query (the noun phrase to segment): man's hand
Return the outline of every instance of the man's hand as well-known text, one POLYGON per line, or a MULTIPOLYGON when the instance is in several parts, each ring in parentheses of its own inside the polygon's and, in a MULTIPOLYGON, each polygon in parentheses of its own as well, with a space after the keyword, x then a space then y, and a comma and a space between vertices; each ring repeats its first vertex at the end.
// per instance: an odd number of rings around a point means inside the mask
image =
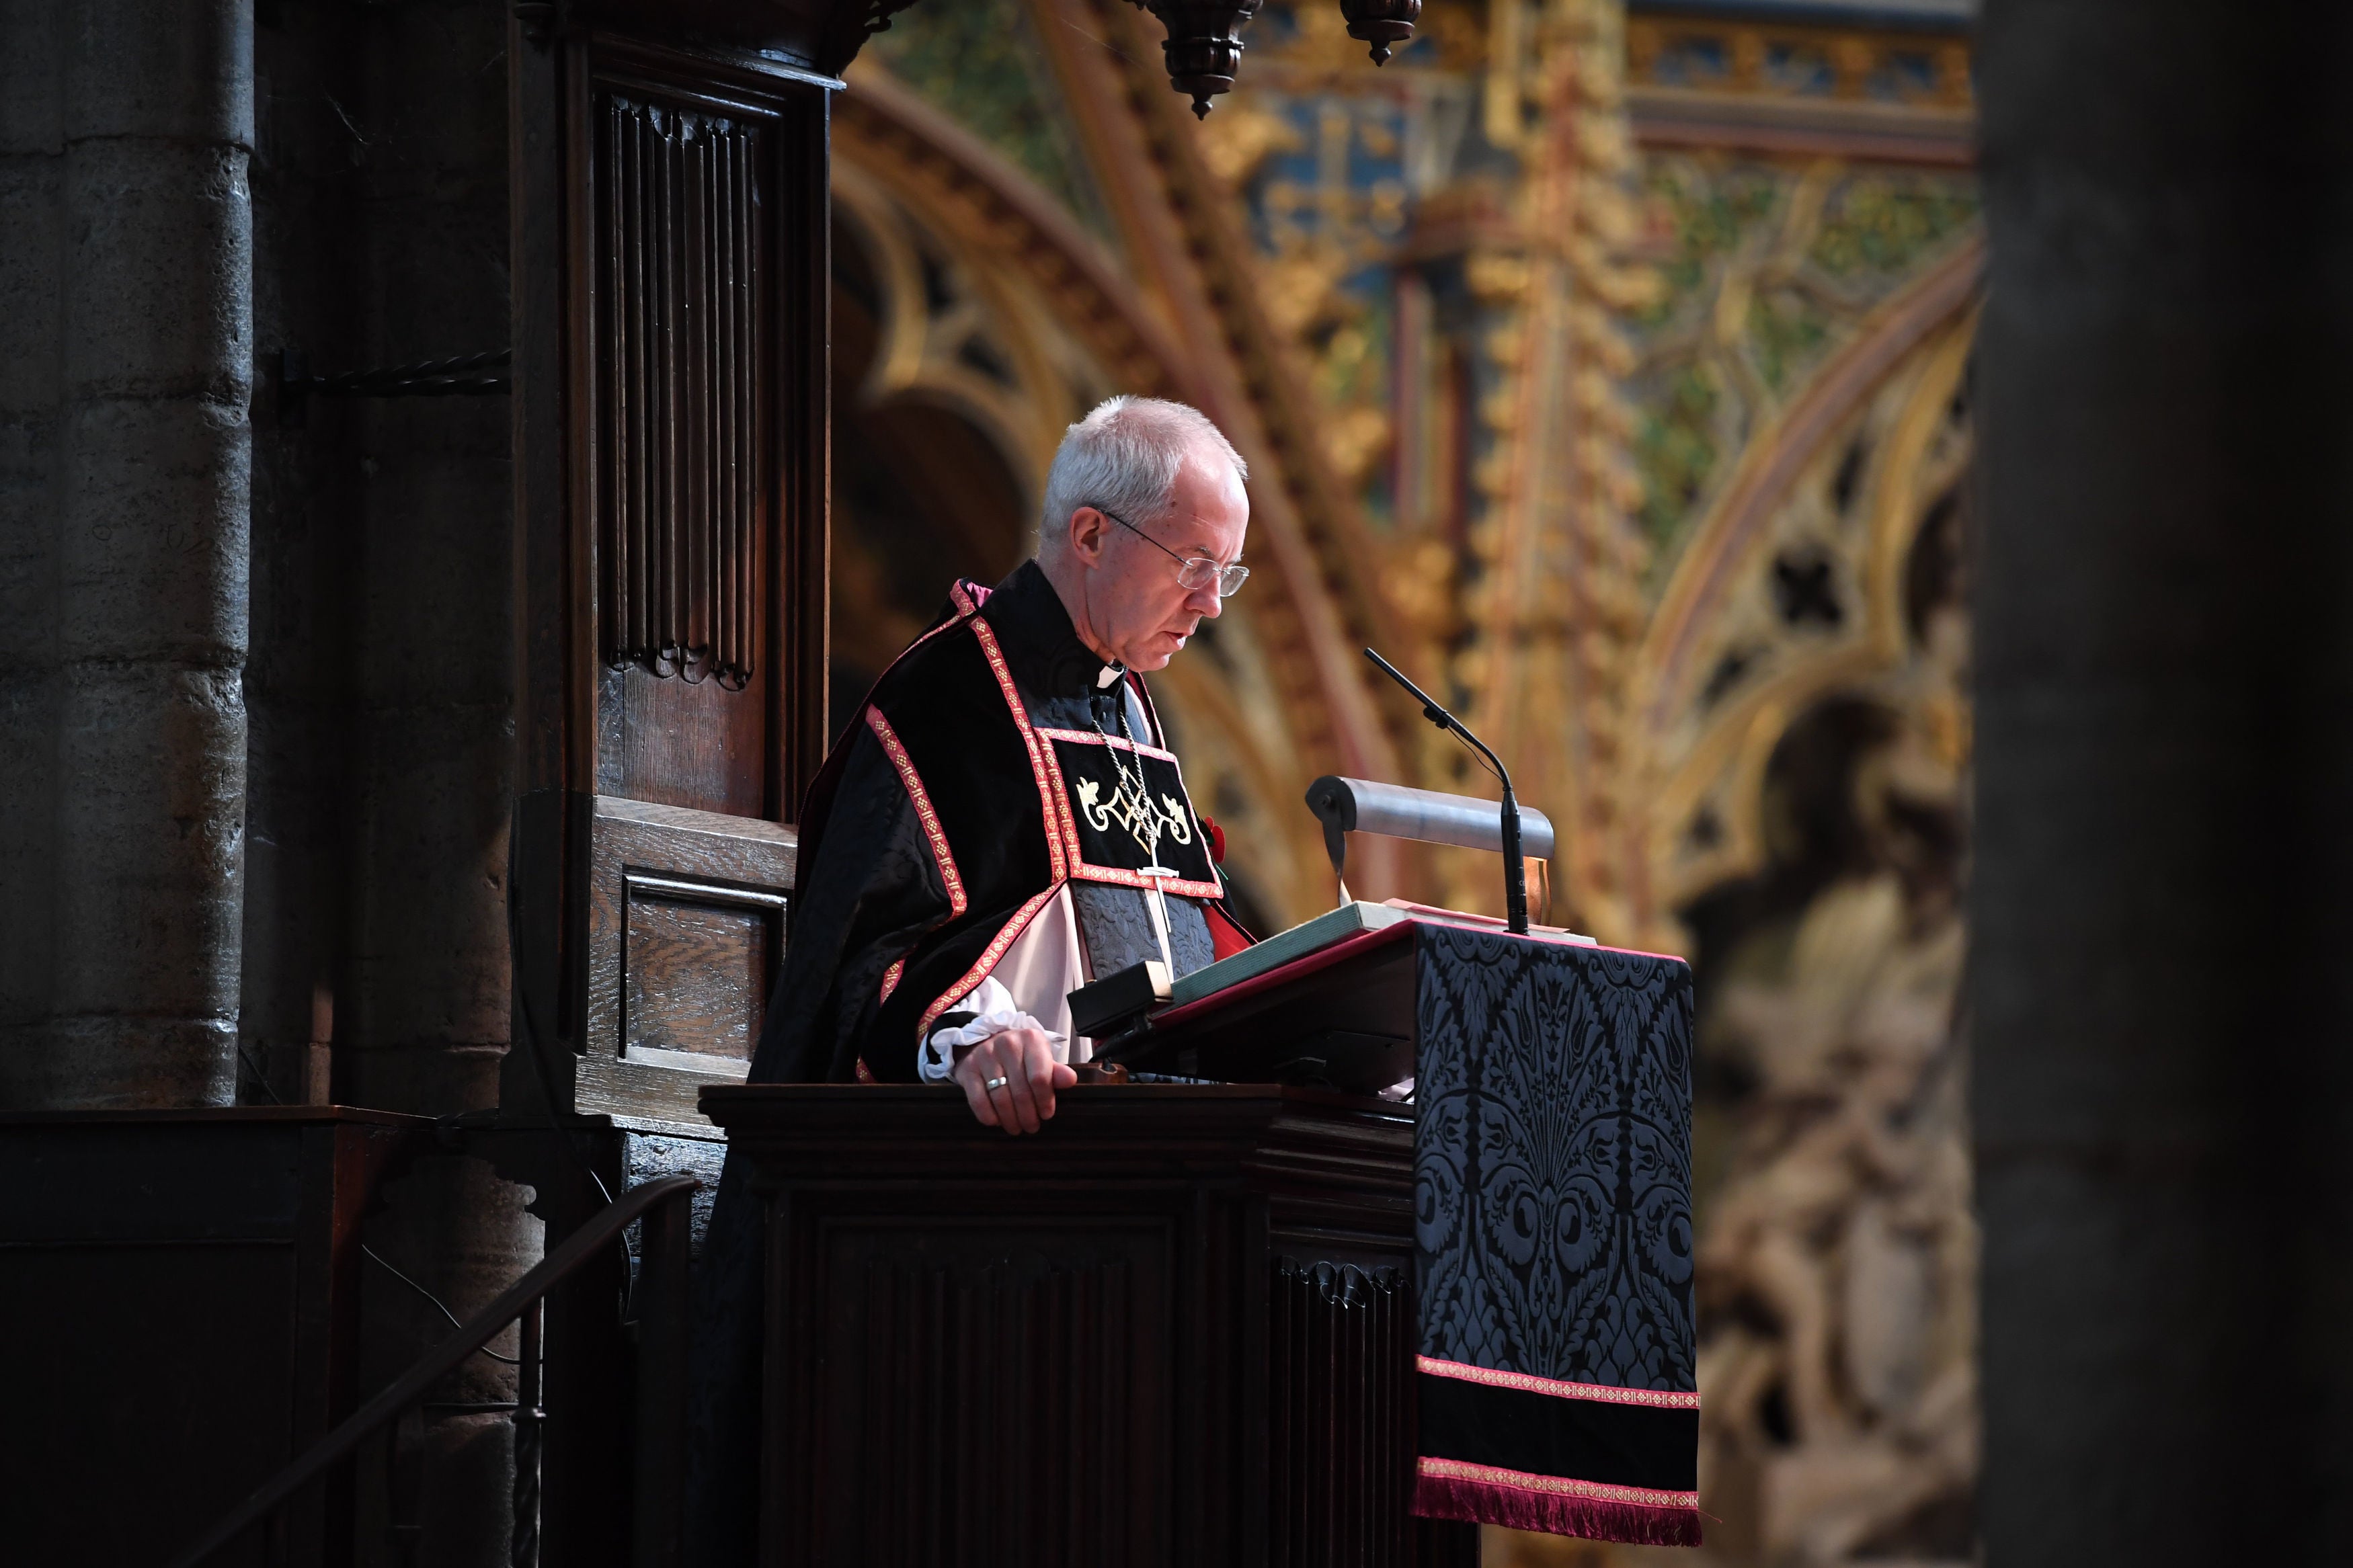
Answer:
POLYGON ((950 1079, 962 1088, 976 1118, 985 1126, 1001 1127, 1010 1135, 1037 1131, 1055 1112, 1055 1090, 1075 1085, 1076 1076, 1071 1067, 1056 1062, 1048 1035, 1039 1029, 1014 1029, 998 1032, 972 1048, 951 1070, 950 1079))

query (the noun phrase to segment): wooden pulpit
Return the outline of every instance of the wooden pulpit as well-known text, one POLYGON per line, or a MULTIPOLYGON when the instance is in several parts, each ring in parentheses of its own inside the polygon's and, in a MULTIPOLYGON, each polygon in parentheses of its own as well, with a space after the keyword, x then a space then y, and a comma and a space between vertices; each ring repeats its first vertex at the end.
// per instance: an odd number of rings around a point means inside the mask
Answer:
POLYGON ((931 1087, 761 1085, 705 1088, 701 1107, 743 1156, 767 1219, 762 1554, 764 1564, 1020 1564, 1030 1567, 1473 1564, 1475 1528, 1414 1519, 1413 1110, 1373 1098, 1266 1085, 1083 1087, 1062 1091, 1056 1117, 1039 1135, 1016 1138, 976 1123, 959 1090, 931 1087))

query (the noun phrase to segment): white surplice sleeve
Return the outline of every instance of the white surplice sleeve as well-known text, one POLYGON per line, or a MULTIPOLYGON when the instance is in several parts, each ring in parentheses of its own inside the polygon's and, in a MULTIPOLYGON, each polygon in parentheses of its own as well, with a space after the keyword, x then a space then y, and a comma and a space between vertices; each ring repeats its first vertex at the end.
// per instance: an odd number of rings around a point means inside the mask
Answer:
POLYGON ((946 1081, 958 1047, 974 1045, 1004 1029, 1036 1027, 1048 1033, 1057 1060, 1071 1064, 1091 1059, 1092 1041, 1072 1037, 1068 993, 1090 979, 1067 882, 1004 953, 996 966, 959 1007, 978 1015, 969 1025, 935 1029, 918 1051, 919 1076, 928 1082, 946 1081))

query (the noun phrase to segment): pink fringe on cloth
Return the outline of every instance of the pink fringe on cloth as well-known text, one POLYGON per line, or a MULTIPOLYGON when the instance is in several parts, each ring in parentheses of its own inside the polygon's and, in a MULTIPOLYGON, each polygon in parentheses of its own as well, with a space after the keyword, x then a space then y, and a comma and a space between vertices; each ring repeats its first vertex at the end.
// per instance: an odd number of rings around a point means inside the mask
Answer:
POLYGON ((1703 1543, 1697 1510, 1656 1507, 1535 1491, 1524 1489, 1423 1474, 1418 1476, 1413 1511, 1420 1516, 1494 1524, 1514 1529, 1625 1543, 1696 1547, 1703 1543))

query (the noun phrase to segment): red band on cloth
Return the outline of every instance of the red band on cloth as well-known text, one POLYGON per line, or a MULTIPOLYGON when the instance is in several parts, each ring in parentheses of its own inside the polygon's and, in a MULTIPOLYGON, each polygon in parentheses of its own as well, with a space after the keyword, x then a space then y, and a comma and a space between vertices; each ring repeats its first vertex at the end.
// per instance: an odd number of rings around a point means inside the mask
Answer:
POLYGON ((1418 1370, 1428 1374, 1555 1397, 1650 1407, 1698 1410, 1702 1399, 1697 1392, 1656 1391, 1559 1381, 1421 1355, 1418 1355, 1418 1370))
POLYGON ((927 789, 892 725, 878 708, 867 708, 866 720, 899 775, 924 832, 951 904, 950 919, 960 918, 967 910, 966 895, 945 832, 932 805, 927 789))
POLYGON ((1509 1528, 1635 1544, 1696 1547, 1703 1543, 1696 1494, 1670 1493, 1592 1484, 1424 1457, 1419 1460, 1413 1511, 1420 1516, 1501 1525, 1509 1528))

